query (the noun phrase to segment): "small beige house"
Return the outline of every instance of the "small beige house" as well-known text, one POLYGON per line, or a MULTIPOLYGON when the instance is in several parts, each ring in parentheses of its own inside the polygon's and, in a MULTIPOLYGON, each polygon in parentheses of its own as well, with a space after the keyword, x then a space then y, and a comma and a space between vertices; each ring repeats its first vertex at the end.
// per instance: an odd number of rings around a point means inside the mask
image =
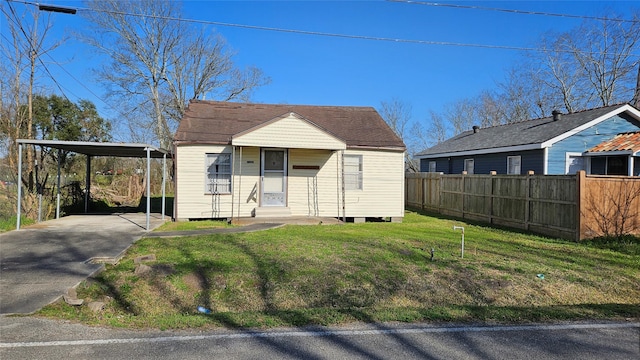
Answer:
POLYGON ((213 218, 232 219, 250 217, 283 217, 296 216, 344 218, 358 222, 370 218, 387 218, 393 221, 401 221, 404 213, 404 163, 405 145, 372 107, 313 106, 257 104, 203 101, 191 101, 174 138, 175 170, 175 202, 174 217, 179 220, 213 218))

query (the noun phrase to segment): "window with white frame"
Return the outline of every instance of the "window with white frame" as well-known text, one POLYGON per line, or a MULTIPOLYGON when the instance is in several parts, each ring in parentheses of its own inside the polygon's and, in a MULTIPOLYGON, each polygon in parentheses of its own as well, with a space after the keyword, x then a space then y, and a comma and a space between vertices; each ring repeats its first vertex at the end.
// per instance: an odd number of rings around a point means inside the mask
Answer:
POLYGON ((507 174, 513 174, 520 175, 521 173, 521 156, 508 156, 507 159, 507 174))
POLYGON ((214 154, 208 153, 205 159, 205 194, 227 194, 231 193, 231 154, 225 153, 214 154))
POLYGON ((344 155, 344 178, 345 190, 363 190, 363 176, 362 155, 344 155))
POLYGON ((586 170, 586 158, 582 156, 582 153, 576 153, 566 152, 566 157, 565 174, 575 174, 581 170, 586 170))
POLYGON ((464 162, 464 171, 468 172, 466 173, 469 174, 474 174, 474 159, 465 159, 464 162))
POLYGON ((436 172, 437 168, 436 165, 436 161, 429 161, 429 172, 436 172))

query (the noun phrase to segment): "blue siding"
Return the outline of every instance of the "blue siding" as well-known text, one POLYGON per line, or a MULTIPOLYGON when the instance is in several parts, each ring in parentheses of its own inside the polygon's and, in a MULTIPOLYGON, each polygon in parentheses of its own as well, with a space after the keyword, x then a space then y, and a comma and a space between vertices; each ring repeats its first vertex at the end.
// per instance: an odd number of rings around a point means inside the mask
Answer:
MULTIPOLYGON (((636 131, 640 131, 640 124, 636 121, 626 116, 615 116, 605 120, 594 126, 586 129, 570 137, 556 143, 548 149, 548 174, 565 174, 566 168, 566 152, 572 152, 581 153, 598 144, 604 141, 609 140, 619 133, 636 131)), ((592 160, 592 167, 594 165, 592 160)))
POLYGON ((467 159, 474 159, 474 174, 488 174, 492 171, 496 171, 499 174, 507 174, 507 156, 521 156, 521 174, 526 174, 528 170, 533 170, 537 174, 542 174, 543 170, 543 161, 544 155, 542 150, 530 150, 532 151, 498 153, 445 158, 421 159, 421 171, 428 172, 429 166, 429 161, 436 161, 437 172, 442 172, 446 174, 460 174, 464 169, 464 161, 467 159))

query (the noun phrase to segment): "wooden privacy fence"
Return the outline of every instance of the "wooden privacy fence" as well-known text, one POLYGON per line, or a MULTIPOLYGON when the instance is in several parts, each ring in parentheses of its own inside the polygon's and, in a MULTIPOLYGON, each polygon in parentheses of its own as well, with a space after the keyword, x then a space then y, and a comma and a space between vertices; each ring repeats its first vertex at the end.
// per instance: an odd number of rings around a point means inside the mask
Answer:
POLYGON ((447 175, 436 173, 406 174, 405 200, 407 207, 429 211, 470 220, 521 229, 549 236, 577 240, 604 235, 617 235, 640 232, 640 178, 636 177, 588 176, 582 171, 575 175, 447 175))

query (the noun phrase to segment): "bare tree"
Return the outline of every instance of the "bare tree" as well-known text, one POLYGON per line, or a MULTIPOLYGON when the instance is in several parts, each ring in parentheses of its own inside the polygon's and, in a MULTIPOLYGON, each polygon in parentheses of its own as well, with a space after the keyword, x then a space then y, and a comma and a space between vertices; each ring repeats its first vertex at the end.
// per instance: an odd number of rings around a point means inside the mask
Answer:
POLYGON ((120 105, 125 104, 127 113, 135 112, 152 119, 154 133, 162 147, 169 147, 175 126, 179 122, 190 99, 198 99, 208 94, 219 100, 245 99, 253 89, 269 82, 258 69, 242 71, 236 68, 232 61, 233 54, 226 49, 224 40, 219 36, 195 29, 186 22, 180 21, 181 9, 178 2, 167 0, 91 0, 87 3, 91 11, 83 12, 94 27, 91 37, 81 37, 111 58, 110 63, 97 72, 110 86, 110 94, 120 105))
POLYGON ((637 55, 634 56, 634 51, 638 49, 638 43, 640 39, 640 22, 601 21, 596 23, 586 23, 572 33, 571 40, 568 45, 571 50, 579 69, 587 79, 598 106, 606 106, 611 105, 623 99, 628 101, 632 98, 628 95, 633 91, 633 83, 635 66, 638 62, 637 55))
POLYGON ((405 158, 405 163, 408 170, 412 172, 419 172, 419 165, 414 158, 417 151, 416 133, 413 132, 420 129, 416 128, 417 124, 410 128, 412 113, 412 106, 396 98, 389 101, 382 101, 379 110, 382 117, 389 126, 403 141, 407 147, 405 158))

